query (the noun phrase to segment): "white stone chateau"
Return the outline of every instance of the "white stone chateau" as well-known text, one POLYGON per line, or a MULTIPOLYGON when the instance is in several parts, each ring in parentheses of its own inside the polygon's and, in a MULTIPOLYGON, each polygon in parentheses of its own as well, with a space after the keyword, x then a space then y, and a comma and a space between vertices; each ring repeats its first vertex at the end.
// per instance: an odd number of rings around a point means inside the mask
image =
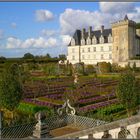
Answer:
POLYGON ((128 19, 127 15, 126 15, 123 20, 113 23, 112 24, 112 28, 110 29, 105 29, 102 25, 101 28, 102 29, 93 31, 91 26, 88 30, 87 33, 85 29, 80 30, 76 30, 68 46, 68 52, 67 59, 70 63, 75 64, 75 63, 84 62, 84 64, 97 64, 97 62, 100 62, 104 61, 112 63, 116 63, 124 67, 127 63, 128 65, 129 60, 140 54, 140 29, 136 29, 136 22, 133 21, 128 19))

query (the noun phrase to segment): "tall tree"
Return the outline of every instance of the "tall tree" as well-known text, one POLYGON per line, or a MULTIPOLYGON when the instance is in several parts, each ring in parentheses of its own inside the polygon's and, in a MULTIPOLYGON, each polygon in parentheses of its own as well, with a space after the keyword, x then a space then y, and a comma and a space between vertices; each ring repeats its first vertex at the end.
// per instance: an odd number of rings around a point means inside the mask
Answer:
POLYGON ((30 53, 25 53, 23 57, 25 59, 33 59, 34 57, 34 55, 30 53))
POLYGON ((60 60, 66 60, 66 55, 64 54, 60 54, 59 57, 60 60))
POLYGON ((135 112, 133 112, 135 109, 137 105, 139 97, 139 88, 138 90, 139 86, 137 80, 136 80, 134 75, 133 73, 129 71, 130 72, 127 72, 123 74, 122 73, 120 79, 117 89, 117 96, 121 103, 123 104, 127 111, 128 116, 130 116, 135 112))
POLYGON ((22 83, 20 70, 18 65, 16 64, 12 64, 4 73, 2 79, 0 89, 0 104, 2 108, 5 108, 11 111, 12 111, 18 106, 20 101, 22 97, 22 83))

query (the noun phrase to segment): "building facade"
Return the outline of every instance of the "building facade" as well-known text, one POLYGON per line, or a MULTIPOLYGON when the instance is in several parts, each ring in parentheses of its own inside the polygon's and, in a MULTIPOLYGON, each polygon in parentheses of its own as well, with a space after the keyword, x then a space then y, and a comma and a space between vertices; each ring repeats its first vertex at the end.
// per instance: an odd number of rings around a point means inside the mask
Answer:
POLYGON ((99 62, 103 62, 103 61, 112 63, 116 63, 123 66, 127 64, 129 60, 140 54, 140 29, 136 29, 136 22, 133 21, 128 19, 127 14, 124 19, 120 21, 113 23, 111 29, 105 29, 102 25, 101 28, 102 29, 93 31, 91 26, 89 27, 87 32, 85 29, 80 30, 76 30, 68 46, 68 52, 67 59, 70 63, 75 64, 75 63, 84 62, 84 64, 96 64, 99 62))

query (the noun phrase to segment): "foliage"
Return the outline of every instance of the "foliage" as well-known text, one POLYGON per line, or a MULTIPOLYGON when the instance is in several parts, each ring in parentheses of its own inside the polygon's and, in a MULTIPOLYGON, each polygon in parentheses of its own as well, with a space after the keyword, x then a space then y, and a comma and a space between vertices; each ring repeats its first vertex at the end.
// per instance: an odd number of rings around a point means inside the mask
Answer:
POLYGON ((25 53, 27 54, 24 54, 23 58, 26 59, 33 59, 34 57, 34 55, 30 53, 25 53))
POLYGON ((53 110, 48 108, 47 106, 40 106, 33 104, 29 103, 21 102, 18 107, 17 110, 18 110, 22 112, 33 114, 34 114, 39 111, 46 111, 48 115, 52 115, 53 114, 53 110))
POLYGON ((0 104, 2 107, 12 111, 13 110, 18 106, 20 101, 22 97, 22 84, 21 73, 18 65, 16 64, 11 65, 3 74, 0 88, 0 104))
POLYGON ((133 65, 133 71, 136 71, 137 70, 136 66, 136 62, 134 62, 133 65))
POLYGON ((60 54, 59 57, 60 60, 66 60, 66 55, 64 54, 60 54))
POLYGON ((98 65, 99 68, 101 73, 107 73, 111 72, 111 64, 108 62, 109 63, 105 62, 99 62, 98 65))
POLYGON ((2 56, 0 56, 0 63, 4 63, 6 60, 6 58, 2 56))
POLYGON ((111 121, 114 120, 114 115, 115 117, 116 113, 121 112, 125 110, 124 106, 121 104, 113 104, 115 105, 108 106, 104 108, 102 108, 98 110, 91 112, 90 112, 84 115, 86 115, 86 116, 95 118, 107 121, 111 121))
POLYGON ((121 74, 120 80, 117 88, 117 96, 121 103, 123 104, 127 111, 129 117, 130 116, 133 114, 132 109, 133 111, 136 106, 137 106, 138 100, 139 88, 138 82, 137 82, 133 73, 129 71, 130 72, 128 72, 121 74))
POLYGON ((136 25, 136 29, 140 29, 140 23, 137 23, 136 25))
POLYGON ((85 69, 86 73, 91 74, 95 73, 95 69, 93 65, 86 65, 85 69))

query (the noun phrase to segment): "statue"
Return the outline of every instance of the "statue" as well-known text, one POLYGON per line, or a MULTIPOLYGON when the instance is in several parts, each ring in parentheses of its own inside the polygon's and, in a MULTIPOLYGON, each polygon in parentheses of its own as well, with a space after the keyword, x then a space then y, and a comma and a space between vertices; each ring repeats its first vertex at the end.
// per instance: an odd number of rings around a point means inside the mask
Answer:
POLYGON ((74 85, 77 85, 79 80, 77 72, 74 76, 74 85))

